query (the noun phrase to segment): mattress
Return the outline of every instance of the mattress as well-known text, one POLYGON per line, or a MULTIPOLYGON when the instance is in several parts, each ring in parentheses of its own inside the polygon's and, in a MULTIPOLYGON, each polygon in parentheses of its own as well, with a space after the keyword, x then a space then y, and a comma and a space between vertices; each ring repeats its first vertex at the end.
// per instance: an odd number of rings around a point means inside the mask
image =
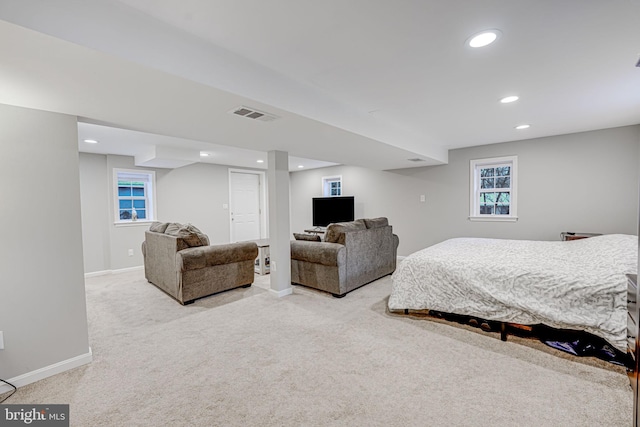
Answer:
POLYGON ((538 241, 468 238, 451 239, 411 254, 400 263, 392 277, 392 290, 388 304, 389 310, 432 310, 479 317, 484 319, 529 325, 542 324, 556 328, 586 331, 603 338, 616 348, 626 352, 626 304, 627 274, 637 274, 638 254, 638 237, 632 235, 615 234, 570 241, 538 241))

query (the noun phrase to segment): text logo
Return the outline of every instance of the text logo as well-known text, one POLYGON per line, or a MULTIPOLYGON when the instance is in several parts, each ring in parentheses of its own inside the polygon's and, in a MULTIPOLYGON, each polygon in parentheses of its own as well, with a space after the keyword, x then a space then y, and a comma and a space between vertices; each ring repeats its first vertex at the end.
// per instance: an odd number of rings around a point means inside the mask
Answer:
POLYGON ((50 427, 69 427, 69 404, 33 405, 11 404, 9 405, 0 405, 0 427, 9 426, 27 426, 50 427))

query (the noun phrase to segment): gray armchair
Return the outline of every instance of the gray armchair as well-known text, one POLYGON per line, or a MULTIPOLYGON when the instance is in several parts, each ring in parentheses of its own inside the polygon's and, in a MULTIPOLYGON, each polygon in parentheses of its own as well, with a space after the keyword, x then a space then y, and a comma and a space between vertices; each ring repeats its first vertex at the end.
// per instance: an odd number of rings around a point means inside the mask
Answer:
POLYGON ((146 280, 153 284, 184 305, 192 303, 196 299, 239 287, 250 287, 254 279, 254 262, 258 254, 257 244, 251 242, 233 243, 209 246, 209 238, 193 226, 174 223, 153 223, 149 230, 145 232, 145 240, 142 245, 146 280))
POLYGON ((294 284, 299 284, 329 292, 335 297, 343 297, 346 293, 386 275, 391 274, 396 268, 397 249, 399 240, 388 223, 387 217, 386 218, 361 219, 351 222, 331 224, 327 227, 324 241, 295 240, 291 242, 291 279, 294 284))

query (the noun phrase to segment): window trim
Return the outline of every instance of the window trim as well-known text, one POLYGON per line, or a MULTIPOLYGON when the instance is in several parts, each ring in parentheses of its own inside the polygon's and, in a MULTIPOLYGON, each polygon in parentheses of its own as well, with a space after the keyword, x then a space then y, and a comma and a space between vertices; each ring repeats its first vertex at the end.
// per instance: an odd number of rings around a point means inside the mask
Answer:
POLYGON ((156 207, 156 182, 155 171, 130 169, 114 168, 112 176, 113 212, 114 226, 146 226, 151 223, 157 218, 156 207), (135 220, 124 220, 120 219, 119 211, 118 180, 119 174, 146 175, 145 182, 145 191, 147 191, 146 199, 148 205, 146 208, 148 218, 135 220))
POLYGON ((342 175, 336 175, 332 176, 328 176, 322 177, 322 191, 323 197, 339 197, 344 194, 344 190, 342 180, 342 175), (330 183, 339 181, 340 185, 340 194, 336 195, 331 195, 330 188, 330 183))
POLYGON ((500 222, 514 222, 518 220, 517 211, 517 201, 518 167, 517 156, 506 156, 502 157, 480 159, 470 160, 470 187, 469 185, 470 200, 469 221, 475 221, 500 222), (511 185, 510 194, 509 215, 483 214, 479 214, 479 206, 478 199, 480 191, 479 186, 480 181, 478 175, 479 168, 484 166, 504 164, 506 163, 511 165, 511 185))

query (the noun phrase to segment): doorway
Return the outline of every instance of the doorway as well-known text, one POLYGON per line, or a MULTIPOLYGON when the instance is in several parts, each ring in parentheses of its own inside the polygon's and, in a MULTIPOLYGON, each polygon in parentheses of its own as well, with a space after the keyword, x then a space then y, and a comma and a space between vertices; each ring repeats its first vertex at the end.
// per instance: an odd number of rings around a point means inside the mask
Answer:
POLYGON ((229 183, 230 189, 229 198, 230 204, 229 208, 230 220, 230 241, 233 242, 262 239, 266 237, 265 203, 264 184, 264 172, 247 170, 243 170, 229 169, 229 183))

